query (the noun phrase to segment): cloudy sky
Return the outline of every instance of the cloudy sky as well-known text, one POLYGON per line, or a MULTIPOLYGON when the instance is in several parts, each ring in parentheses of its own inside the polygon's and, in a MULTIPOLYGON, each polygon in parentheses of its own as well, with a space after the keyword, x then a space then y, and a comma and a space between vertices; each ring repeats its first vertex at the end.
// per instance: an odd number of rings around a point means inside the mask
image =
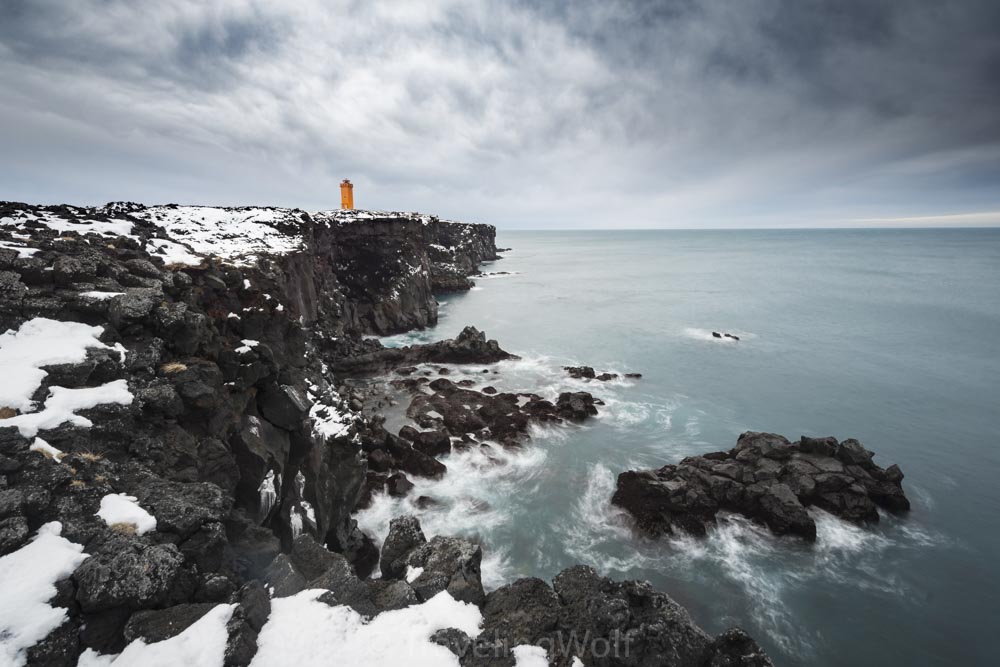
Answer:
POLYGON ((338 180, 352 178, 358 207, 424 211, 511 227, 734 227, 873 225, 1000 225, 1000 3, 995 0, 576 0, 572 2, 494 2, 489 0, 375 1, 158 0, 1 0, 0 16, 0 199, 90 204, 122 199, 152 203, 273 204, 315 209, 339 206, 338 180))

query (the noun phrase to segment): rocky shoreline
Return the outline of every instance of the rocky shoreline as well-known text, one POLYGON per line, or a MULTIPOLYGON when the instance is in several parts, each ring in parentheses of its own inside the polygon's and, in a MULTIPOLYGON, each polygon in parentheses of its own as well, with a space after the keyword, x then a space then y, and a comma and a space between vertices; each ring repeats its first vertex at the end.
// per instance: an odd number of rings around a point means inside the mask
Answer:
POLYGON ((730 450, 685 458, 680 463, 653 470, 627 471, 619 475, 612 503, 628 511, 641 532, 652 537, 673 533, 678 529, 696 535, 704 535, 720 511, 728 511, 742 514, 767 526, 777 535, 795 535, 811 541, 816 540, 816 525, 806 508, 812 506, 854 523, 875 523, 879 521, 878 507, 894 512, 905 512, 911 508, 902 488, 903 473, 896 464, 884 469, 873 463, 874 454, 852 438, 841 442, 831 437, 816 438, 803 436, 795 443, 777 434, 748 432, 739 437, 736 447, 730 450))
POLYGON ((460 537, 425 537, 415 519, 398 518, 380 549, 350 515, 375 492, 407 493, 407 475, 445 475, 439 456, 464 447, 521 447, 531 423, 586 420, 596 414, 600 400, 586 392, 565 393, 552 402, 530 392, 502 393, 412 371, 415 364, 491 364, 513 356, 471 326, 452 341, 389 350, 371 337, 435 324, 438 293, 470 289, 482 264, 499 258, 493 226, 454 223, 416 214, 356 211, 308 212, 293 209, 157 206, 117 203, 97 208, 1 203, 0 212, 0 355, 11 377, 0 399, 0 575, 33 580, 23 604, 44 612, 44 622, 2 629, 0 643, 13 664, 66 665, 167 642, 196 626, 218 625, 219 665, 248 665, 272 640, 286 598, 374 617, 382 612, 442 604, 442 592, 482 621, 480 634, 445 627, 423 639, 455 654, 463 665, 514 665, 521 647, 540 649, 552 664, 770 665, 754 641, 736 628, 711 639, 670 598, 640 582, 611 582, 583 565, 564 571, 550 584, 525 578, 486 594, 480 580, 481 547, 460 537), (343 385, 345 378, 390 372, 410 400, 406 413, 418 426, 389 433, 378 415, 365 414, 343 385), (42 571, 20 569, 29 558, 58 563, 42 571), (590 637, 583 645, 560 645, 569 635, 590 637), (628 654, 601 653, 625 642, 628 654), (314 599, 300 598, 315 589, 326 591, 314 599))

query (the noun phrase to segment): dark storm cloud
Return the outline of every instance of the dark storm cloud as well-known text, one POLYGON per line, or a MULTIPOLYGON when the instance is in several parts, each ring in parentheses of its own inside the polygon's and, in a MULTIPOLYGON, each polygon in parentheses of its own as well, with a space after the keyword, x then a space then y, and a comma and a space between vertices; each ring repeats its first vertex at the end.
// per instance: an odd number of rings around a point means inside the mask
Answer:
POLYGON ((1000 2, 891 2, 887 0, 601 1, 558 3, 438 0, 426 3, 195 1, 135 3, 118 0, 7 0, 0 8, 0 198, 94 202, 115 198, 233 203, 256 202, 319 207, 336 205, 335 184, 344 175, 355 178, 361 205, 421 209, 515 225, 654 226, 836 224, 857 220, 956 215, 941 222, 1000 220, 1000 65, 1000 2))

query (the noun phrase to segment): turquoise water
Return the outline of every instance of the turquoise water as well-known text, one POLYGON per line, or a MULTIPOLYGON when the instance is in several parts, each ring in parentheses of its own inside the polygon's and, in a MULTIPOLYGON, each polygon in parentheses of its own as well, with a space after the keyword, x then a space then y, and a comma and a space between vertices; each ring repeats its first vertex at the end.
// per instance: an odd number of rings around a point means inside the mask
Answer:
MULTIPOLYGON (((524 359, 498 364, 489 382, 506 389, 537 390, 544 394, 585 387, 608 402, 600 417, 585 426, 538 430, 523 451, 504 453, 505 465, 493 465, 476 454, 452 456, 445 481, 418 483, 417 491, 444 500, 444 509, 418 511, 428 533, 462 533, 480 538, 487 551, 485 574, 488 587, 528 574, 549 577, 574 562, 588 562, 613 578, 646 578, 689 608, 696 621, 712 633, 738 623, 760 640, 781 665, 983 664, 1000 616, 1000 587, 994 564, 1000 553, 1000 230, 499 232, 497 244, 515 249, 488 269, 516 275, 482 280, 475 292, 444 296, 441 322, 435 329, 389 340, 390 344, 449 337, 473 323, 524 359), (818 514, 819 540, 814 546, 778 537, 734 517, 704 539, 639 540, 608 502, 616 475, 626 468, 659 466, 691 454, 732 447, 743 430, 858 438, 877 454, 876 463, 901 465, 914 510, 903 519, 887 516, 875 529, 861 529, 818 514), (559 366, 581 362, 602 370, 643 372, 642 381, 590 385, 566 379, 559 366), (737 333, 740 343, 712 339, 712 329, 737 333)), ((408 502, 381 498, 359 518, 366 529, 383 536, 389 515, 415 510, 408 502)))

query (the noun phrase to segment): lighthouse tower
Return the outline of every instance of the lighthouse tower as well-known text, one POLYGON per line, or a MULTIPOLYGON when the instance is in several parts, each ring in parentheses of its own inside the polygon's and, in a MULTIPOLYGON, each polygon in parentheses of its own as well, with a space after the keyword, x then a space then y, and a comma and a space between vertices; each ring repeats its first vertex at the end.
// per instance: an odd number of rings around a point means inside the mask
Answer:
POLYGON ((348 179, 344 179, 340 184, 341 192, 341 208, 349 210, 354 208, 353 193, 353 185, 348 179))

